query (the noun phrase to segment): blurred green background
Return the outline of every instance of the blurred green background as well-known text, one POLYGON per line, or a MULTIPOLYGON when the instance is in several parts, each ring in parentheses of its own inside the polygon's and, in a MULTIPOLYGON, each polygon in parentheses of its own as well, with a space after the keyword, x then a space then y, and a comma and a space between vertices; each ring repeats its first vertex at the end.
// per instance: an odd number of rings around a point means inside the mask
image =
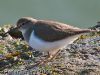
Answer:
POLYGON ((83 28, 84 28, 95 25, 98 20, 99 22, 100 18, 100 0, 1 0, 0 3, 0 25, 9 24, 16 24, 16 22, 19 18, 27 16, 33 17, 39 19, 45 19, 54 20, 69 24, 83 28))

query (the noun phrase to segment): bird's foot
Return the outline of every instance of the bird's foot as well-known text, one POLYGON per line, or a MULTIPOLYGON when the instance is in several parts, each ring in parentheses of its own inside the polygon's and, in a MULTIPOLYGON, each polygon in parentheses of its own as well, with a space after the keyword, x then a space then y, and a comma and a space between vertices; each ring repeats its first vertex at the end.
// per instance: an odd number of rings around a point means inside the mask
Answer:
POLYGON ((26 69, 30 69, 36 67, 40 65, 44 65, 49 62, 55 59, 55 58, 58 54, 60 51, 59 49, 55 54, 51 55, 48 53, 48 55, 45 59, 40 61, 33 65, 27 66, 26 69))

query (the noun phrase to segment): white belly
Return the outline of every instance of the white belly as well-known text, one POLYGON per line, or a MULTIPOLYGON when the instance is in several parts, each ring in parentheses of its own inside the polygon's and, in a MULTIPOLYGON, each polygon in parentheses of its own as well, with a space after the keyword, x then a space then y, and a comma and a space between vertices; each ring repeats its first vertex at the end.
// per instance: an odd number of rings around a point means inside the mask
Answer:
MULTIPOLYGON (((76 38, 80 35, 78 35, 68 38, 61 40, 53 42, 47 42, 39 39, 34 35, 34 31, 30 34, 32 34, 30 37, 29 44, 32 48, 40 51, 46 51, 55 50, 63 48, 74 41, 76 39, 78 39, 76 38)), ((51 37, 52 37, 52 36, 51 35, 51 37)), ((58 35, 58 37, 59 37, 59 36, 58 35)))

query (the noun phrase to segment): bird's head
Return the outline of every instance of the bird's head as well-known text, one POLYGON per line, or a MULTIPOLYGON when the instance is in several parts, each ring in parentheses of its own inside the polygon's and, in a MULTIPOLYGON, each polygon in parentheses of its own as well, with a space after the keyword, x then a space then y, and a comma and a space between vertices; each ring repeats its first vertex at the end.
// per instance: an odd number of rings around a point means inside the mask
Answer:
POLYGON ((37 20, 30 17, 24 17, 20 18, 17 22, 17 29, 21 31, 22 32, 23 32, 29 28, 31 28, 37 21, 37 20))

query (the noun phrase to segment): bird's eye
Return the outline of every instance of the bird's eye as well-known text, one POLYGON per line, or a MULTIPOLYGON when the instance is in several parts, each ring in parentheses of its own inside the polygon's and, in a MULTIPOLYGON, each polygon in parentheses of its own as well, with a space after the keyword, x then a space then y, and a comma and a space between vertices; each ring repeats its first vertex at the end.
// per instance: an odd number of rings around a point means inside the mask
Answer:
POLYGON ((21 23, 22 26, 30 22, 28 21, 21 23))
POLYGON ((22 26, 26 23, 24 22, 19 25, 22 26))
POLYGON ((24 22, 20 25, 24 25, 26 23, 24 22))
POLYGON ((24 25, 28 23, 29 22, 22 22, 24 23, 20 23, 18 27, 24 26, 24 25))

